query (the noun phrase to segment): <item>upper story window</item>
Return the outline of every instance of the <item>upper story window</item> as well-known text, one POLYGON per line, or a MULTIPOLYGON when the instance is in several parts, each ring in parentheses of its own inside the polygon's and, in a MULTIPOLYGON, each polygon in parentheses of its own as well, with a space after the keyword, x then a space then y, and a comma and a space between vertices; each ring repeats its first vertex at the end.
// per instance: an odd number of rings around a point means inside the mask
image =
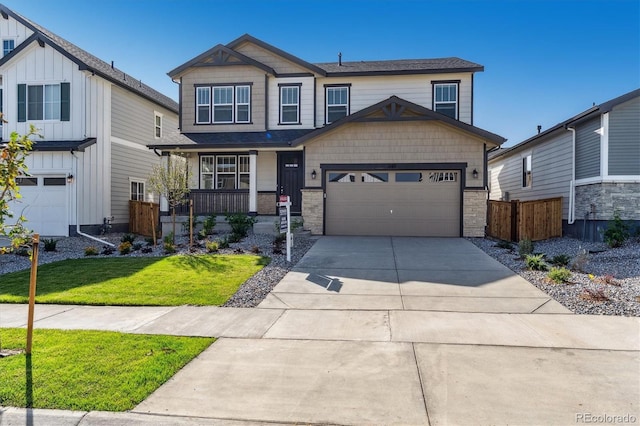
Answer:
POLYGON ((280 85, 280 124, 300 124, 300 84, 296 85, 280 85))
POLYGON ((446 83, 434 83, 433 88, 433 110, 455 119, 458 118, 458 82, 448 82, 446 83))
POLYGON ((349 86, 343 86, 337 87, 326 87, 326 123, 328 124, 346 116, 349 114, 349 86))
POLYGON ((242 189, 249 189, 250 164, 249 155, 228 155, 204 155, 200 157, 200 189, 221 189, 225 190, 242 189))
POLYGON ((23 84, 18 84, 18 122, 50 120, 70 121, 70 83, 61 83, 59 84, 27 85, 23 84))
POLYGON ((213 86, 204 86, 196 87, 196 124, 221 124, 244 123, 250 123, 251 117, 251 86, 247 84, 237 85, 213 86))
POLYGON ((5 56, 15 49, 15 40, 11 39, 5 39, 7 40, 3 40, 3 56, 5 56))
POLYGON ((532 158, 530 154, 522 158, 522 187, 524 188, 532 186, 532 158))
POLYGON ((163 115, 155 111, 154 116, 154 137, 157 138, 161 138, 162 136, 162 123, 163 115))
POLYGON ((136 180, 130 179, 130 199, 136 201, 145 201, 145 182, 140 180, 136 180))

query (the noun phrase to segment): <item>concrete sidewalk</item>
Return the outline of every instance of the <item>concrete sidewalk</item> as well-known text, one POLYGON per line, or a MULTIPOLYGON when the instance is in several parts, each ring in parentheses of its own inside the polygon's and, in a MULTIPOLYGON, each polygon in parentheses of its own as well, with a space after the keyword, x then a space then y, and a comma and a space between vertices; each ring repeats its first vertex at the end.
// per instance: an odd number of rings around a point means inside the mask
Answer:
MULTIPOLYGON (((640 318, 575 315, 463 239, 322 237, 256 310, 191 306, 160 308, 92 307, 37 305, 36 328, 85 328, 139 333, 214 336, 220 339, 129 413, 86 413, 11 409, 0 413, 0 424, 23 424, 30 414, 34 424, 253 424, 270 423, 371 424, 574 424, 588 414, 629 415, 640 421, 640 318)), ((0 305, 0 326, 24 326, 27 307, 23 305, 0 305)))

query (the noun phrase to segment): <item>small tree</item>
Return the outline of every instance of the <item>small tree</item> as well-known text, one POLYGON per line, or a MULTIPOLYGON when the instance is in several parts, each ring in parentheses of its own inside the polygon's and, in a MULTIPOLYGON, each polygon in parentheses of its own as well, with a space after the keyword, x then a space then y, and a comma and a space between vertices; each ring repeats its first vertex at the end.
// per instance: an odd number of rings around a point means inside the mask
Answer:
POLYGON ((175 245, 176 225, 175 210, 179 205, 184 204, 188 201, 189 185, 191 174, 187 166, 187 159, 183 156, 179 154, 172 154, 168 157, 166 166, 160 165, 154 166, 148 180, 149 186, 151 190, 164 196, 167 200, 172 214, 173 242, 175 245))

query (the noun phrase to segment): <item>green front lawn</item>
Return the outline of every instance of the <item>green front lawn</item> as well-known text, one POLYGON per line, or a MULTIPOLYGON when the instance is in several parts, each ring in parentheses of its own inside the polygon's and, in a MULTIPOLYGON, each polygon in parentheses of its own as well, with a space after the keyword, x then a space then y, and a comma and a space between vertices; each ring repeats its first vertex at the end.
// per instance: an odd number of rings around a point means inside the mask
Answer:
MULTIPOLYGON (((140 305, 157 306, 200 305, 221 305, 235 293, 240 285, 268 264, 268 258, 251 255, 179 255, 166 257, 125 257, 72 259, 39 266, 37 283, 36 302, 41 303, 103 305, 140 305)), ((29 290, 29 270, 2 275, 0 279, 0 303, 27 303, 29 290)))
MULTIPOLYGON (((97 331, 71 331, 34 329, 32 355, 23 354, 0 358, 0 406, 5 406, 81 410, 123 411, 132 409, 213 342, 214 338, 197 338, 156 335, 137 335, 97 331)), ((3 349, 25 347, 26 329, 0 329, 0 340, 3 349)))

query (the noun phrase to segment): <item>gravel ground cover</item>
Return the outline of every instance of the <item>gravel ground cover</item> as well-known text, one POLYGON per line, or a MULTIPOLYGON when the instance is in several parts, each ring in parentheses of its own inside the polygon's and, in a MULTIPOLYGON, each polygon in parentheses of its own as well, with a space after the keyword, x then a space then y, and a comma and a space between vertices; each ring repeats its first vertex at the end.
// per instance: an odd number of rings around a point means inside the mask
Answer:
MULTIPOLYGON (((302 257, 318 239, 303 232, 294 234, 294 245, 291 256, 291 262, 286 262, 286 249, 283 243, 281 253, 274 253, 274 236, 266 234, 251 234, 238 243, 231 243, 229 248, 219 249, 218 254, 226 254, 253 253, 263 255, 271 258, 271 262, 260 271, 244 283, 238 290, 223 306, 232 307, 255 307, 262 301, 271 290, 302 257)), ((44 250, 43 237, 41 240, 38 261, 39 265, 66 259, 85 257, 85 247, 94 246, 101 253, 105 246, 101 243, 85 237, 58 238, 55 251, 48 252, 44 250)), ((12 254, 0 255, 0 281, 2 274, 30 268, 30 261, 28 257, 12 254)), ((192 253, 200 254, 205 253, 204 240, 199 242, 194 239, 194 248, 190 251, 188 237, 180 236, 176 238, 177 254, 192 253)), ((146 244, 144 237, 138 236, 134 242, 150 248, 149 252, 145 253, 141 250, 137 250, 125 255, 130 257, 147 256, 164 256, 162 244, 158 244, 155 248, 146 244)), ((100 237, 118 247, 124 234, 115 233, 100 237)), ((110 255, 100 254, 94 257, 121 256, 117 249, 110 255)), ((224 238, 225 234, 209 236, 209 240, 220 240, 224 238)))
POLYGON ((605 243, 591 243, 569 238, 557 238, 534 243, 534 253, 543 253, 547 261, 558 255, 567 255, 571 259, 568 267, 571 271, 571 276, 567 284, 556 284, 549 280, 546 272, 529 270, 518 254, 518 244, 513 243, 513 250, 500 248, 495 240, 484 238, 468 238, 471 242, 546 293, 573 312, 579 314, 634 316, 640 316, 640 239, 636 238, 627 242, 620 248, 609 248, 605 243))

